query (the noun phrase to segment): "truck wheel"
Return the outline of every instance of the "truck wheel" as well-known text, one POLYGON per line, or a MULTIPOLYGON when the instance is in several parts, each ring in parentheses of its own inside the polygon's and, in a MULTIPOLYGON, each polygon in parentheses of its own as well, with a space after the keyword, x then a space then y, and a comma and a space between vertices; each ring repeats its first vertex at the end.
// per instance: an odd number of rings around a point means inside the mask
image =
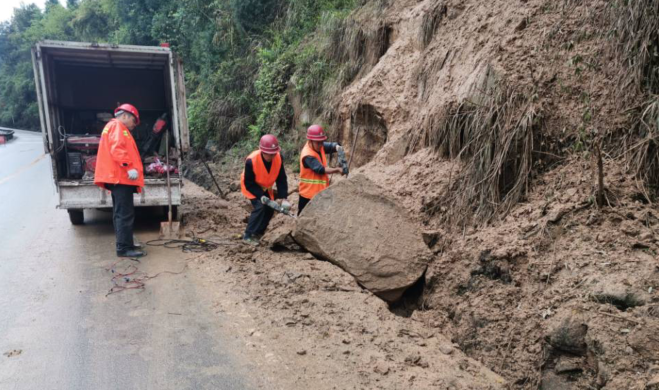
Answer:
POLYGON ((82 225, 84 222, 84 213, 82 209, 70 209, 68 210, 67 210, 69 215, 70 221, 73 225, 82 225))

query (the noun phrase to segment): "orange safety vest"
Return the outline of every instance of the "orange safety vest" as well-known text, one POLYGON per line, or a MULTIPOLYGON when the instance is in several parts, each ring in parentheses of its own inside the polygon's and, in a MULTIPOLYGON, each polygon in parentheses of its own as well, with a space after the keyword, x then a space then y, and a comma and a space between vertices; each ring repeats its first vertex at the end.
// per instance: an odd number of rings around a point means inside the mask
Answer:
POLYGON ((121 184, 137 186, 139 193, 144 185, 143 165, 141 159, 137 146, 128 128, 122 123, 116 119, 112 119, 106 125, 102 132, 98 152, 94 179, 94 183, 104 189, 106 184, 121 184), (129 180, 127 171, 135 168, 138 172, 138 176, 137 180, 129 180))
POLYGON ((300 155, 300 172, 299 195, 310 200, 318 193, 328 187, 328 174, 318 174, 311 169, 304 167, 303 161, 305 157, 310 156, 319 160, 325 168, 327 167, 326 156, 324 151, 324 147, 321 147, 320 155, 314 150, 309 142, 307 142, 300 155))
MULTIPOLYGON (((249 155, 246 160, 251 160, 256 182, 267 193, 270 198, 274 200, 274 195, 273 186, 276 181, 282 166, 282 161, 280 153, 277 153, 272 161, 270 171, 266 169, 261 152, 260 150, 256 150, 249 155)), ((241 178, 241 191, 244 196, 251 200, 256 198, 256 196, 250 193, 245 186, 245 172, 243 171, 241 178)))

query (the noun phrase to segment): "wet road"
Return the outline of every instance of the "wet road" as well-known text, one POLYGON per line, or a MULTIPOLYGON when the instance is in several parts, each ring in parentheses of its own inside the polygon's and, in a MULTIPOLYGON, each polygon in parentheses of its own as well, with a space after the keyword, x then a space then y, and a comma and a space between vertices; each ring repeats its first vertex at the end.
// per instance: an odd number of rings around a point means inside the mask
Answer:
MULTIPOLYGON (((98 211, 86 212, 84 226, 72 226, 65 211, 56 209, 56 193, 51 174, 49 158, 44 156, 41 135, 19 132, 16 139, 0 147, 0 389, 243 389, 263 386, 252 367, 231 353, 242 347, 229 335, 223 334, 221 322, 226 320, 211 311, 202 291, 196 289, 193 274, 187 270, 179 275, 162 275, 148 282, 145 291, 128 291, 106 296, 111 286, 111 274, 106 269, 116 262, 110 214, 98 211)), ((149 254, 138 266, 140 271, 152 275, 165 270, 178 272, 184 269, 186 257, 177 251, 149 247, 149 254)), ((143 241, 156 238, 159 221, 146 215, 138 218, 136 234, 143 241)))

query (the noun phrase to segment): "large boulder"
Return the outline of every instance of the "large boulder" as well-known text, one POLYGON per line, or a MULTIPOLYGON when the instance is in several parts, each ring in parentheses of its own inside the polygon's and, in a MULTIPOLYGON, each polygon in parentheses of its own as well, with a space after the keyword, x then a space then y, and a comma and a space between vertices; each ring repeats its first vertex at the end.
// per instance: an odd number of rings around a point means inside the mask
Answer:
POLYGON ((293 236, 296 242, 318 257, 328 260, 354 276, 358 283, 388 302, 394 302, 400 298, 406 289, 419 280, 426 270, 431 254, 423 240, 422 233, 408 217, 406 212, 392 200, 383 195, 386 191, 372 182, 362 175, 358 175, 334 185, 315 196, 300 215, 293 236))

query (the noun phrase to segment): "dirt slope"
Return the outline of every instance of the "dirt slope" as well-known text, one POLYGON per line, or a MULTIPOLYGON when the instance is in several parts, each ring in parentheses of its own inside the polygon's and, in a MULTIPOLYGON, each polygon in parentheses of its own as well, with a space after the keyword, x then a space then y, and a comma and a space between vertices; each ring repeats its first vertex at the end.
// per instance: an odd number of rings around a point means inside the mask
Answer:
MULTIPOLYGON (((419 334, 436 334, 449 339, 461 352, 502 376, 513 389, 659 389, 659 345, 655 337, 659 328, 659 248, 657 239, 659 209, 648 201, 618 153, 626 147, 614 135, 628 124, 630 114, 621 110, 616 81, 616 66, 603 31, 607 1, 518 1, 399 1, 390 2, 381 18, 370 18, 367 12, 354 16, 365 31, 386 30, 386 49, 373 67, 364 68, 355 81, 340 95, 335 133, 354 156, 353 172, 364 174, 388 191, 420 227, 439 236, 422 293, 410 295, 403 306, 388 308, 372 297, 342 313, 336 309, 365 294, 328 263, 299 263, 305 254, 268 251, 227 253, 226 259, 243 262, 234 278, 246 281, 244 290, 268 316, 301 316, 304 342, 317 343, 315 325, 304 325, 304 319, 326 314, 321 329, 341 328, 342 337, 357 337, 360 348, 346 354, 351 365, 370 360, 364 382, 354 382, 366 387, 398 388, 413 376, 415 388, 428 388, 443 375, 435 362, 444 342, 429 344, 424 337, 399 336, 401 327, 419 334), (502 146, 511 148, 500 170, 486 171, 495 158, 462 155, 461 149, 494 133, 471 134, 469 124, 453 134, 449 118, 473 115, 458 108, 491 105, 487 95, 502 92, 517 97, 501 130, 530 113, 529 148, 514 140, 502 146), (498 196, 511 189, 504 175, 513 170, 522 187, 503 208, 504 199, 473 196, 465 176, 502 176, 498 196), (591 150, 593 139, 606 133, 610 138, 602 160, 606 199, 600 207, 594 202, 598 171, 591 150), (456 220, 455 211, 471 213, 492 202, 490 217, 475 224, 446 222, 456 220), (315 289, 337 289, 330 306, 314 301, 320 294, 315 289), (371 333, 357 325, 371 320, 383 333, 376 339, 362 338, 371 333), (299 301, 262 298, 273 292, 296 291, 299 301), (531 157, 527 172, 517 163, 528 153, 531 157), (254 258, 268 260, 262 268, 254 258), (465 192, 464 203, 454 201, 465 192), (409 356, 419 352, 421 361, 409 356)), ((233 208, 225 217, 236 232, 246 212, 233 208)), ((306 354, 332 365, 347 357, 330 354, 306 354)), ((636 103, 633 93, 624 103, 628 108, 636 103)), ((223 232, 225 220, 210 226, 223 232)), ((501 145, 484 143, 485 152, 501 145)), ((235 192, 230 201, 241 203, 235 192)))

